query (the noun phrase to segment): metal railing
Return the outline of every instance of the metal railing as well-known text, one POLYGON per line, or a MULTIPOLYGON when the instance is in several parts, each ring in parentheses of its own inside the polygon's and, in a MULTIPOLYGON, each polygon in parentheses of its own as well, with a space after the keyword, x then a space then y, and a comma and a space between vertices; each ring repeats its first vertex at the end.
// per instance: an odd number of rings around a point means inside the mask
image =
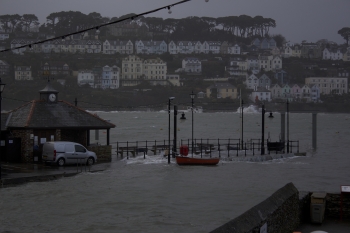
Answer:
MULTIPOLYGON (((233 155, 237 156, 243 152, 246 157, 248 151, 248 153, 253 155, 258 154, 260 155, 262 146, 261 139, 249 139, 242 143, 241 139, 199 139, 193 139, 193 151, 192 148, 192 139, 182 139, 176 142, 167 140, 136 141, 116 142, 116 147, 111 146, 118 156, 124 157, 124 154, 129 160, 129 154, 135 156, 142 152, 145 159, 147 154, 148 156, 150 150, 153 155, 164 153, 164 155, 171 153, 173 157, 178 154, 182 145, 187 145, 190 152, 201 156, 206 155, 211 156, 213 152, 218 152, 220 158, 222 152, 226 151, 228 157, 233 155)), ((299 141, 292 141, 290 139, 288 144, 286 140, 284 144, 284 149, 279 152, 285 153, 287 145, 289 146, 289 152, 293 154, 293 147, 299 154, 299 141)), ((267 148, 268 154, 272 151, 278 152, 274 150, 268 150, 268 146, 269 140, 267 139, 264 143, 264 148, 267 148)))

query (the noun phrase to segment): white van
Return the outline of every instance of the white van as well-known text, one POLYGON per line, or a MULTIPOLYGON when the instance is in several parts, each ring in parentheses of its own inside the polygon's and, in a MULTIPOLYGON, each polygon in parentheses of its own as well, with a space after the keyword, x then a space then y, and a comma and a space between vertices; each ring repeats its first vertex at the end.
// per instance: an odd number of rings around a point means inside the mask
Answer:
POLYGON ((48 163, 55 163, 61 166, 67 164, 86 163, 87 165, 91 165, 97 162, 97 157, 95 153, 87 150, 85 147, 78 143, 73 142, 61 141, 54 141, 50 142, 43 143, 42 158, 43 162, 48 163))

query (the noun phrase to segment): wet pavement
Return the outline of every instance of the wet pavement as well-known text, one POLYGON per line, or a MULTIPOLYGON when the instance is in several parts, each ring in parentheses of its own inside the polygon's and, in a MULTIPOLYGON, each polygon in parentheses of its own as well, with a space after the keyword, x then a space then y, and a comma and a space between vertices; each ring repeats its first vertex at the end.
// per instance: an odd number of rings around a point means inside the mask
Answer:
POLYGON ((78 174, 82 172, 96 172, 105 170, 109 168, 111 163, 98 163, 91 166, 79 165, 69 165, 62 167, 55 165, 46 165, 42 163, 25 164, 5 163, 1 163, 1 181, 0 183, 2 187, 6 186, 15 185, 36 181, 45 181, 57 179, 63 177, 72 176, 78 174))
MULTIPOLYGON (((110 168, 111 163, 101 163, 95 164, 91 166, 71 165, 60 167, 56 165, 34 164, 23 164, 3 163, 1 164, 2 170, 2 177, 0 184, 0 188, 3 187, 18 185, 30 182, 36 182, 53 180, 58 179, 64 177, 73 176, 82 172, 94 172, 103 171, 110 168)), ((294 232, 303 233, 309 233, 313 232, 324 233, 350 233, 350 221, 348 220, 344 221, 325 219, 322 224, 318 224, 306 223, 301 224, 294 232)))

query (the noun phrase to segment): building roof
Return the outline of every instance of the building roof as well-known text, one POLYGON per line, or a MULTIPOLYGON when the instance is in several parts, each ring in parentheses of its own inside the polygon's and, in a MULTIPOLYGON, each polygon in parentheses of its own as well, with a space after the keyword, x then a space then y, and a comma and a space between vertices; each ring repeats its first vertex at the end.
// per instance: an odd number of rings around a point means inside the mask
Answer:
POLYGON ((114 128, 116 125, 109 123, 109 122, 83 110, 65 101, 58 101, 55 103, 50 103, 44 100, 34 100, 8 113, 2 115, 2 129, 17 128, 42 128, 55 128, 86 129, 105 129, 114 128))

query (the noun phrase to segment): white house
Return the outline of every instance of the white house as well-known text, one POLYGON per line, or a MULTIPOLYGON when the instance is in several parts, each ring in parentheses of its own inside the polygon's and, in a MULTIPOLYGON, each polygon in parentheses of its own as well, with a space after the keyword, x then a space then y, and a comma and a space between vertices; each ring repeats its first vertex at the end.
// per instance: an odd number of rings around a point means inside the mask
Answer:
POLYGON ((265 101, 270 102, 272 100, 271 97, 271 93, 267 88, 263 87, 255 87, 254 91, 253 89, 251 96, 250 94, 250 99, 255 102, 258 101, 265 101))
POLYGON ((201 65, 201 61, 197 58, 191 57, 187 57, 182 60, 182 70, 186 72, 197 73, 201 73, 202 69, 201 65))
POLYGON ((271 94, 271 98, 276 99, 276 98, 278 99, 282 97, 282 91, 280 85, 276 84, 275 84, 271 86, 270 90, 271 94))
POLYGON ((310 85, 306 85, 306 84, 302 86, 301 89, 302 94, 301 96, 302 100, 304 100, 306 102, 310 102, 311 100, 311 90, 309 86, 310 85))
POLYGON ((342 53, 340 48, 336 48, 332 49, 325 48, 322 53, 322 59, 325 60, 343 60, 343 53, 342 53))
POLYGON ((168 45, 168 50, 170 54, 177 54, 177 46, 175 42, 174 41, 170 41, 168 45))
POLYGON ((259 61, 258 57, 254 56, 250 56, 246 59, 247 63, 247 69, 251 71, 254 74, 258 74, 260 70, 259 63, 259 61))
POLYGON ((254 88, 259 86, 259 79, 253 74, 251 74, 246 80, 245 84, 247 89, 256 89, 254 88))
POLYGON ((194 53, 195 49, 195 43, 191 41, 178 41, 177 44, 177 52, 180 54, 190 54, 194 53))
POLYGON ((237 44, 233 44, 235 45, 229 45, 228 50, 228 54, 239 54, 237 55, 241 54, 241 49, 239 45, 237 44))
POLYGON ((94 88, 95 86, 95 82, 94 75, 92 70, 79 70, 78 73, 77 80, 77 84, 80 86, 88 84, 90 87, 94 88))
POLYGON ((271 70, 278 70, 282 69, 282 58, 279 56, 274 56, 272 60, 271 61, 271 70))
POLYGON ((205 54, 208 54, 210 50, 210 47, 208 42, 206 41, 205 40, 202 44, 201 52, 205 54))
POLYGON ((102 72, 101 79, 99 82, 100 86, 100 88, 105 89, 118 89, 119 87, 120 69, 115 65, 112 67, 111 67, 107 65, 102 68, 102 72))
POLYGON ((283 58, 287 58, 292 57, 293 51, 293 49, 287 44, 284 46, 283 46, 281 54, 283 58))
POLYGON ((194 41, 194 53, 198 54, 203 53, 205 52, 203 52, 202 43, 200 41, 196 41, 195 43, 194 41))

